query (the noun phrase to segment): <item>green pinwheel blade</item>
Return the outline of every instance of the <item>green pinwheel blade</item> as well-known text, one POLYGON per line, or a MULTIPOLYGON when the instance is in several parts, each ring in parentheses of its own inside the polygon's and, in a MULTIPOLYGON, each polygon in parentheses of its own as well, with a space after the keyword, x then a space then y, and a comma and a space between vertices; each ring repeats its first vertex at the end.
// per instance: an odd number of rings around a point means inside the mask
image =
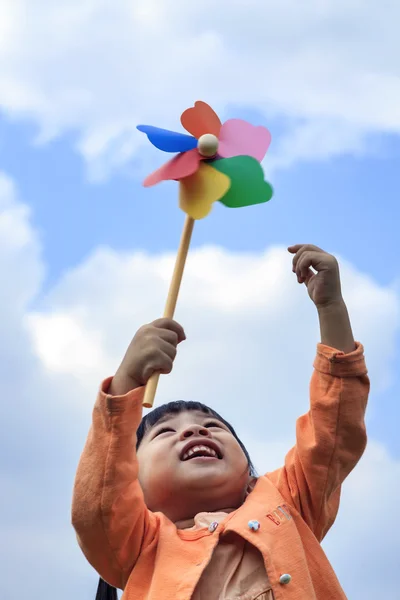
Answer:
POLYGON ((238 208, 266 202, 270 200, 273 194, 273 190, 270 184, 264 180, 264 175, 263 170, 260 164, 255 158, 248 156, 239 156, 235 157, 216 160, 211 163, 212 167, 231 178, 231 185, 229 189, 223 197, 218 200, 226 206, 232 208, 238 208))

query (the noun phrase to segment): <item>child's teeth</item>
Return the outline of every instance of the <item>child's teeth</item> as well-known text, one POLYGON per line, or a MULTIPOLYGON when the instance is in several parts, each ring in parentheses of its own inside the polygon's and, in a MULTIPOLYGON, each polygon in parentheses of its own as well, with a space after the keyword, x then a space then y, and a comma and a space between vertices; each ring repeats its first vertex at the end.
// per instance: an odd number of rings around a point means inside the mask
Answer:
POLYGON ((183 457, 183 461, 191 457, 193 454, 197 452, 201 452, 207 454, 211 456, 217 457, 217 454, 214 449, 210 448, 211 447, 200 445, 202 446, 197 446, 193 447, 186 452, 183 457))

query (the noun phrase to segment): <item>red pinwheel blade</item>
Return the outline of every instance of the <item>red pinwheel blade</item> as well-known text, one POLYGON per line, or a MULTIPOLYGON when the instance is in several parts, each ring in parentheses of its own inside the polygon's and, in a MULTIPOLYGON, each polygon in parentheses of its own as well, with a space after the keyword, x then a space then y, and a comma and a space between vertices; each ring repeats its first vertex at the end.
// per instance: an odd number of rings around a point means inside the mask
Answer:
POLYGON ((179 154, 163 165, 157 170, 146 177, 143 184, 146 188, 157 184, 165 180, 180 180, 193 174, 196 172, 199 166, 201 158, 197 150, 197 149, 179 154))
POLYGON ((218 137, 221 129, 221 122, 219 118, 212 108, 206 103, 198 100, 193 107, 184 111, 181 116, 181 123, 186 130, 198 139, 204 134, 212 134, 218 137))

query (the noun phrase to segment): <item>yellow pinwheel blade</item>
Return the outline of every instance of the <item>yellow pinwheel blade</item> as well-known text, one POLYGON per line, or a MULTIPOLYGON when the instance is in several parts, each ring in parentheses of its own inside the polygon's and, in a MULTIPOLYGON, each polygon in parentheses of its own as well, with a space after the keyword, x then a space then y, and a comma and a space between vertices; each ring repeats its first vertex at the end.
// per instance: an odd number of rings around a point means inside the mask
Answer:
POLYGON ((230 178, 226 175, 218 171, 208 164, 202 163, 196 173, 180 180, 179 203, 181 209, 191 217, 196 220, 201 219, 207 216, 211 210, 213 203, 223 197, 230 187, 231 183, 230 178))

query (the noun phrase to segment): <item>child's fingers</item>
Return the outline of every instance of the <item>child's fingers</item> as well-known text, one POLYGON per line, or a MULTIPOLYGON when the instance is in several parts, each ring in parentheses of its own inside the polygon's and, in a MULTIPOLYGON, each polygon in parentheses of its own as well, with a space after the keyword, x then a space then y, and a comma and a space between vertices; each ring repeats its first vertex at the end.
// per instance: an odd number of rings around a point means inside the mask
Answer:
POLYGON ((173 361, 170 361, 167 365, 167 362, 164 367, 163 367, 158 371, 160 374, 167 375, 171 373, 173 369, 173 361))
POLYGON ((173 359, 167 354, 160 350, 154 355, 153 360, 148 363, 145 367, 143 371, 143 378, 145 385, 147 382, 154 373, 167 374, 171 373, 173 366, 173 359))
POLYGON ((299 251, 310 250, 318 251, 322 252, 324 251, 320 248, 314 245, 310 244, 295 244, 297 245, 290 246, 287 248, 288 250, 291 254, 295 254, 299 252, 299 251))
POLYGON ((299 245, 292 247, 297 250, 296 251, 292 261, 292 268, 293 272, 297 272, 297 266, 301 258, 304 254, 305 252, 310 251, 311 247, 312 246, 305 244, 301 244, 303 245, 299 245))
POLYGON ((295 270, 298 279, 304 281, 308 278, 313 274, 310 268, 311 267, 318 271, 318 267, 320 266, 321 262, 321 253, 314 251, 304 251, 300 257, 297 262, 295 270))
POLYGON ((312 250, 317 251, 324 252, 322 249, 315 245, 311 244, 297 244, 288 247, 288 251, 293 254, 293 253, 297 253, 300 249, 307 250, 312 250))
POLYGON ((296 255, 293 258, 293 272, 296 272, 296 267, 298 262, 300 258, 304 252, 311 252, 324 253, 324 251, 318 247, 314 245, 310 244, 298 244, 290 247, 288 249, 289 252, 296 255))
POLYGON ((315 274, 311 269, 308 269, 307 272, 301 275, 297 276, 298 282, 301 284, 305 283, 308 287, 309 280, 310 281, 315 274))
POLYGON ((307 273, 304 283, 305 283, 307 287, 311 279, 315 276, 315 272, 310 268, 307 273))
POLYGON ((177 322, 172 319, 162 318, 153 322, 152 325, 157 328, 163 330, 168 330, 173 332, 177 335, 178 339, 178 343, 186 339, 186 336, 183 327, 177 322))
POLYGON ((310 252, 304 252, 300 258, 299 259, 296 266, 296 273, 299 277, 304 278, 306 277, 310 266, 311 266, 313 262, 313 258, 310 252))
POLYGON ((174 360, 177 354, 177 351, 176 344, 173 344, 165 340, 161 339, 158 343, 158 349, 160 353, 167 355, 170 359, 174 360))
POLYGON ((154 327, 151 331, 153 336, 158 337, 159 342, 164 341, 172 346, 176 347, 180 341, 178 334, 174 331, 154 327))
POLYGON ((296 244, 298 245, 294 245, 290 246, 287 248, 289 252, 293 254, 297 253, 304 244, 296 244))

